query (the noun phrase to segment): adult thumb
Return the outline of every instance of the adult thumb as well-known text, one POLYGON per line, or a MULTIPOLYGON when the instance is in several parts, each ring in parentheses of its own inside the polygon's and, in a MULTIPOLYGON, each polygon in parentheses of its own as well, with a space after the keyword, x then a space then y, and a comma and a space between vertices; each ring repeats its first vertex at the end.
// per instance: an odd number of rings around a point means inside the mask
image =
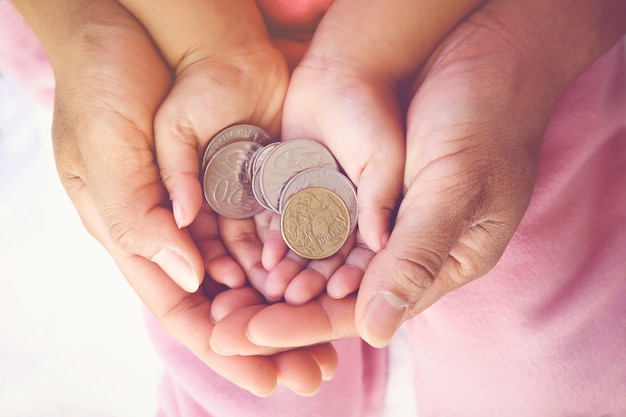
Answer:
POLYGON ((402 323, 410 317, 413 307, 424 293, 433 285, 452 244, 453 236, 445 236, 452 231, 441 231, 434 235, 425 233, 425 225, 432 232, 437 233, 437 229, 428 224, 422 213, 410 215, 411 208, 406 199, 408 194, 401 206, 394 229, 385 248, 373 258, 365 273, 358 294, 355 313, 357 328, 361 337, 372 346, 379 347, 386 346, 402 323))
POLYGON ((426 309, 446 293, 483 275, 496 264, 511 236, 513 227, 503 227, 504 222, 491 221, 488 215, 468 198, 448 190, 442 192, 424 191, 424 187, 415 184, 408 191, 400 207, 396 223, 386 247, 373 258, 364 275, 357 298, 355 315, 358 332, 365 341, 376 347, 386 346, 402 323, 426 309))

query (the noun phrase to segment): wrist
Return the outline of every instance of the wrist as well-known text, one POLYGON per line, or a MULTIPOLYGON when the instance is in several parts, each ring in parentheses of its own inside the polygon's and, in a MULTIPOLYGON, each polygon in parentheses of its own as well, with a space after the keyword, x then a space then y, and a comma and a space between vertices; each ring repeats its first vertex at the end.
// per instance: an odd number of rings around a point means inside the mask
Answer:
POLYGON ((444 37, 469 13, 480 4, 482 0, 442 0, 435 2, 416 2, 411 0, 365 1, 356 8, 351 1, 335 0, 318 27, 308 52, 305 57, 305 62, 311 66, 327 68, 341 72, 370 75, 394 86, 411 78, 444 37))
POLYGON ((161 2, 157 8, 152 1, 141 0, 121 0, 122 4, 144 25, 169 65, 178 72, 193 63, 205 58, 220 61, 234 55, 243 55, 265 43, 270 44, 269 37, 263 18, 254 0, 227 1, 209 0, 186 0, 174 2, 161 2))
POLYGON ((59 46, 70 40, 69 33, 80 21, 77 17, 77 12, 86 6, 89 2, 86 0, 58 0, 54 1, 38 0, 10 0, 10 2, 20 14, 38 37, 42 45, 49 55, 55 55, 51 52, 57 49, 61 49, 59 46))

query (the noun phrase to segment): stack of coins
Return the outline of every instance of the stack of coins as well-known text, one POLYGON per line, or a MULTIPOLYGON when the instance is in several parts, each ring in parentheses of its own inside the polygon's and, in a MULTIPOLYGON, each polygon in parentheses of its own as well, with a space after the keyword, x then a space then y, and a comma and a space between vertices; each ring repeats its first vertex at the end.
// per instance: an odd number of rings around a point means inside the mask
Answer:
POLYGON ((322 259, 333 255, 341 248, 357 225, 357 203, 355 187, 347 177, 340 172, 336 160, 324 146, 314 140, 298 139, 275 143, 263 129, 249 125, 235 125, 222 130, 208 144, 203 159, 203 187, 206 200, 217 214, 230 218, 239 219, 251 217, 266 208, 280 215, 281 233, 287 245, 297 254, 308 259, 322 259))

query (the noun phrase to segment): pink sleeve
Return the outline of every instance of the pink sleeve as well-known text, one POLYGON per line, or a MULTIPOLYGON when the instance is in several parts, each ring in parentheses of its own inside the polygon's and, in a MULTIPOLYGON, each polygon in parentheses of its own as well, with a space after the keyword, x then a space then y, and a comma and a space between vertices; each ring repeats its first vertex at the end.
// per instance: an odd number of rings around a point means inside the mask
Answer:
POLYGON ((48 59, 38 39, 27 24, 8 2, 0 0, 0 73, 13 78, 21 85, 33 94, 37 101, 48 108, 52 107, 54 100, 54 76, 48 59))
POLYGON ((313 23, 317 23, 334 0, 257 0, 257 3, 265 18, 269 24, 293 27, 294 26, 309 26, 313 23))
POLYGON ((270 35, 274 43, 284 54, 291 70, 295 68, 307 49, 310 41, 317 26, 326 11, 334 0, 257 0, 258 6, 267 24, 270 35))

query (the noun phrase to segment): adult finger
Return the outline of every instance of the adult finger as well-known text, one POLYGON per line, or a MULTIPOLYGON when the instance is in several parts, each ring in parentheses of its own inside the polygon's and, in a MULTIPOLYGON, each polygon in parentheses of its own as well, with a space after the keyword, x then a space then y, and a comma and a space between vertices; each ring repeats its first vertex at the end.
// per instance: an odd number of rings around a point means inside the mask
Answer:
POLYGON ((337 351, 331 343, 322 343, 305 348, 306 352, 316 361, 320 369, 323 380, 328 381, 332 380, 339 364, 339 359, 337 351))
POLYGON ((214 351, 227 355, 260 355, 277 354, 273 360, 281 381, 296 392, 306 395, 315 392, 319 386, 318 373, 324 381, 332 379, 338 365, 338 358, 337 353, 331 343, 322 343, 297 349, 300 353, 284 352, 290 359, 280 358, 285 348, 269 348, 252 344, 247 337, 247 327, 250 320, 258 312, 268 307, 262 295, 250 287, 222 291, 213 300, 211 311, 212 319, 217 323, 211 336, 211 345, 214 351), (302 366, 307 366, 311 364, 311 359, 317 363, 315 367, 303 373, 296 372, 302 366), (303 364, 299 364, 292 369, 285 363, 293 363, 301 360, 303 364), (302 383, 311 384, 311 388, 305 389, 302 383))

